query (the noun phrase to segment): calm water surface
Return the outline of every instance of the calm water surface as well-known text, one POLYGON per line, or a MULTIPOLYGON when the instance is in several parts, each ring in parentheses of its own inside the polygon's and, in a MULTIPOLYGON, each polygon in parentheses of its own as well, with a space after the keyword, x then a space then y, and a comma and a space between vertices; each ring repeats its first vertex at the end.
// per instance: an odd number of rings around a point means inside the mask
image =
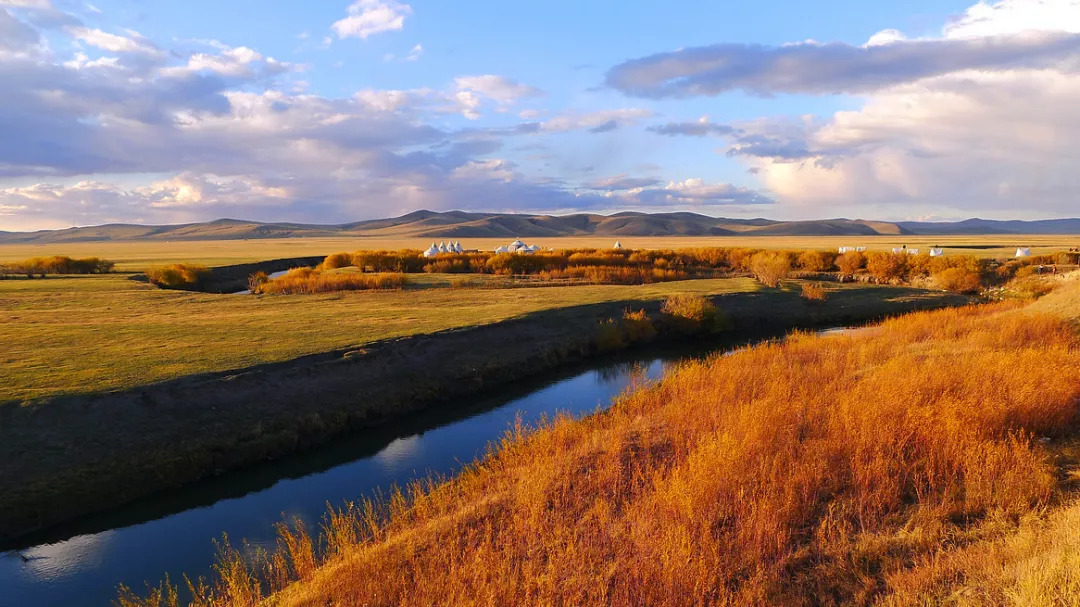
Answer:
POLYGON ((110 604, 119 582, 141 590, 144 581, 158 582, 167 572, 175 582, 183 573, 208 576, 215 552, 213 540, 225 532, 238 543, 242 537, 256 544, 271 545, 275 539, 272 526, 286 517, 299 516, 312 527, 325 512, 327 503, 339 505, 432 473, 451 474, 483 454, 487 444, 502 437, 519 416, 528 423, 560 411, 582 416, 606 406, 632 383, 658 378, 671 364, 709 352, 700 349, 650 353, 649 357, 574 369, 483 397, 446 403, 435 412, 335 441, 312 451, 219 477, 86 519, 28 541, 34 545, 0 553, 0 605, 25 607, 110 604))

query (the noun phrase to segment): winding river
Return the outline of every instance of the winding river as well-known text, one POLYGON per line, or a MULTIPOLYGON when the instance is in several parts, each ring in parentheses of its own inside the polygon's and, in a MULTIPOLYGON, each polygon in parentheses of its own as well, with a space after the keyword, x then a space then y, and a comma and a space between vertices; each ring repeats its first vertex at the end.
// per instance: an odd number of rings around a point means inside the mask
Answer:
POLYGON ((273 545, 273 524, 298 515, 312 528, 330 504, 366 497, 428 474, 451 474, 483 454, 488 444, 500 438, 520 416, 527 424, 558 412, 581 416, 608 406, 614 398, 637 382, 658 378, 673 364, 732 347, 713 344, 707 347, 655 350, 596 364, 568 369, 497 392, 443 404, 437 410, 340 439, 310 451, 234 473, 230 473, 81 520, 29 539, 20 547, 0 553, 0 604, 13 606, 108 605, 116 595, 116 586, 121 583, 140 590, 145 580, 156 584, 167 572, 175 582, 184 574, 209 575, 215 552, 213 540, 225 532, 236 542, 243 538, 254 544, 273 545))

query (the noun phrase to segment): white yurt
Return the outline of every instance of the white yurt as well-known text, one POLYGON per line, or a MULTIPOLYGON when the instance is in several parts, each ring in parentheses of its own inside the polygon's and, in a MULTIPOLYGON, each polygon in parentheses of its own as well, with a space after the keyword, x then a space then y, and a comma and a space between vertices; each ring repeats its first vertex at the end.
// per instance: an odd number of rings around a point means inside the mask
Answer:
POLYGON ((616 240, 613 246, 613 249, 618 250, 619 250, 623 249, 623 245, 622 247, 620 240, 616 240))
POLYGON ((507 253, 509 252, 509 249, 505 246, 499 246, 494 249, 494 253, 498 254, 507 253))
POLYGON ((455 241, 454 244, 454 252, 457 253, 462 253, 464 249, 463 248, 460 242, 461 241, 455 241))
POLYGON ((890 250, 894 254, 899 254, 905 252, 906 248, 907 247, 895 247, 890 250))
POLYGON ((438 255, 440 251, 439 250, 437 245, 433 241, 431 246, 423 252, 423 257, 432 257, 438 255))
POLYGON ((943 256, 944 253, 942 248, 931 248, 929 253, 931 257, 934 257, 943 256))
POLYGON ((906 250, 909 255, 917 255, 920 253, 920 249, 916 248, 910 248, 906 250))
POLYGON ((1017 248, 1015 254, 1015 258, 1029 257, 1031 255, 1030 248, 1023 247, 1025 248, 1017 248))

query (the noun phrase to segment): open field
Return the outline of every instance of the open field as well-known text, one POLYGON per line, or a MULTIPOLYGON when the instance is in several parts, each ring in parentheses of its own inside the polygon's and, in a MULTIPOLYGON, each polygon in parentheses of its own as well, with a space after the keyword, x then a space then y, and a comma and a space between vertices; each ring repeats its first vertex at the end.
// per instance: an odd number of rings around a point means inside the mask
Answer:
POLYGON ((285 532, 279 550, 261 565, 249 567, 236 551, 224 553, 221 580, 203 591, 204 605, 375 605, 478 604, 823 605, 1077 605, 1080 601, 1077 566, 1080 477, 1077 421, 1080 398, 1080 336, 1073 321, 1080 306, 1080 283, 1075 282, 1034 305, 996 304, 904 316, 869 330, 829 337, 801 336, 686 365, 654 385, 628 395, 606 412, 580 420, 558 419, 537 431, 517 428, 485 459, 446 483, 419 483, 381 505, 359 504, 334 513, 323 541, 312 544, 303 532, 285 532))
MULTIPOLYGON (((162 290, 121 275, 90 276, 0 281, 0 323, 3 327, 4 348, 0 352, 0 401, 39 399, 57 395, 122 389, 192 374, 236 369, 359 345, 377 340, 495 322, 543 310, 631 299, 656 300, 673 293, 717 294, 756 291, 759 286, 750 279, 699 280, 637 286, 587 286, 528 288, 508 290, 442 289, 431 291, 354 292, 304 296, 262 296, 220 295, 162 290)), ((416 275, 417 286, 446 287, 456 276, 416 275)), ((484 277, 488 283, 499 283, 499 277, 484 277)))
MULTIPOLYGON (((82 257, 98 256, 117 262, 117 270, 141 271, 152 265, 180 262, 187 262, 213 266, 243 263, 276 258, 299 257, 365 249, 425 249, 431 244, 430 239, 312 237, 283 239, 156 242, 121 241, 48 244, 0 244, 0 263, 18 261, 28 258, 55 255, 82 257)), ((1080 247, 1080 235, 979 235, 973 236, 821 236, 802 237, 782 236, 661 237, 618 237, 625 248, 667 249, 693 247, 754 247, 778 249, 835 249, 840 246, 867 246, 869 250, 886 250, 904 245, 925 249, 935 245, 945 246, 947 254, 969 254, 989 257, 1012 256, 1017 246, 1030 246, 1034 255, 1080 247)), ((589 237, 526 238, 527 243, 552 248, 611 247, 616 237, 589 237)), ((490 250, 509 241, 505 238, 460 239, 465 248, 490 250)))

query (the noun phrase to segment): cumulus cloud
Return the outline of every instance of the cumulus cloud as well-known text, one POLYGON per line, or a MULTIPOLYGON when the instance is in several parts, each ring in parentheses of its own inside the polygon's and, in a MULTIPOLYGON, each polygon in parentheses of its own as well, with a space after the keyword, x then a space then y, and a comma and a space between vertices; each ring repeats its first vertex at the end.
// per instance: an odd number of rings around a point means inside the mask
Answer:
POLYGON ((372 35, 390 31, 403 30, 405 18, 412 13, 412 9, 409 5, 391 0, 357 0, 347 8, 348 16, 332 24, 331 28, 336 34, 339 39, 354 37, 365 39, 372 35))
POLYGON ((627 94, 649 98, 709 96, 740 89, 760 96, 784 93, 828 94, 862 93, 964 70, 995 70, 1056 67, 1065 63, 1070 70, 1080 53, 1080 35, 1070 32, 1027 31, 986 36, 958 36, 954 38, 909 40, 895 37, 862 46, 839 43, 804 42, 776 47, 741 44, 720 44, 662 53, 625 62, 611 69, 606 76, 607 84, 627 94))
MULTIPOLYGON (((275 60, 253 48, 206 40, 177 41, 180 49, 158 44, 132 31, 89 27, 67 22, 46 26, 27 17, 32 11, 56 10, 47 1, 11 9, 0 8, 0 82, 6 83, 0 99, 0 221, 6 230, 130 221, 154 223, 197 221, 224 216, 334 222, 427 208, 567 210, 662 202, 669 199, 697 206, 719 197, 693 196, 652 178, 626 177, 588 184, 536 176, 536 167, 523 168, 500 152, 507 137, 586 131, 605 132, 639 123, 653 114, 638 108, 556 113, 546 120, 516 127, 453 129, 452 112, 479 117, 483 113, 516 111, 516 104, 545 95, 540 89, 501 75, 461 75, 440 87, 393 90, 363 89, 338 99, 309 93, 290 74, 302 68, 275 60)), ((360 2, 352 17, 383 4, 407 15, 403 4, 360 2)), ((540 113, 523 110, 522 117, 540 117, 540 113)))
MULTIPOLYGON (((764 184, 783 201, 810 205, 865 204, 909 209, 916 205, 954 214, 995 212, 1016 216, 1034 211, 1046 215, 1074 215, 1080 188, 1080 154, 1071 143, 1080 135, 1080 118, 1073 109, 1080 103, 1080 76, 1070 63, 1033 67, 962 69, 881 88, 868 95, 861 109, 839 112, 828 118, 798 117, 764 119, 735 125, 728 153, 744 159, 764 184)), ((1069 40, 1068 35, 1080 31, 1080 3, 1075 0, 1010 0, 993 4, 978 3, 944 28, 943 37, 979 44, 991 44, 1011 34, 1031 40, 1069 40)))

